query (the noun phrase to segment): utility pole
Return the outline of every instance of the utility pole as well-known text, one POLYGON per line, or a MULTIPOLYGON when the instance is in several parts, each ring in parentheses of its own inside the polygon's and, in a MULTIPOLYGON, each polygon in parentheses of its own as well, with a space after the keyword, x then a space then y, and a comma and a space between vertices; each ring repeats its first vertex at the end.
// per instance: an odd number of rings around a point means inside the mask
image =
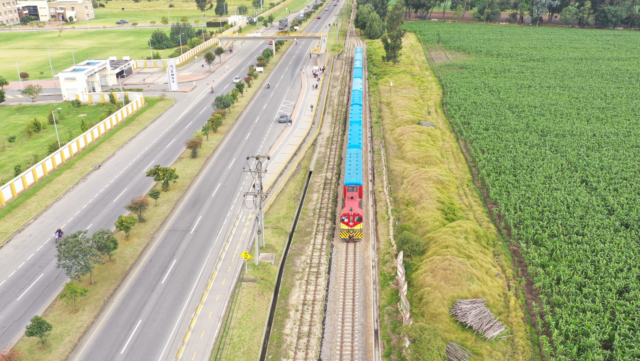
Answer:
POLYGON ((267 163, 271 158, 267 155, 258 155, 251 155, 246 158, 248 165, 248 170, 243 167, 243 171, 251 173, 253 180, 253 190, 244 194, 244 196, 251 195, 254 207, 257 209, 256 217, 257 225, 258 223, 256 238, 256 265, 259 265, 259 243, 261 237, 262 241, 262 247, 265 247, 264 228, 264 205, 268 193, 264 193, 263 185, 262 181, 267 172, 267 163), (253 162, 249 163, 251 159, 253 162))

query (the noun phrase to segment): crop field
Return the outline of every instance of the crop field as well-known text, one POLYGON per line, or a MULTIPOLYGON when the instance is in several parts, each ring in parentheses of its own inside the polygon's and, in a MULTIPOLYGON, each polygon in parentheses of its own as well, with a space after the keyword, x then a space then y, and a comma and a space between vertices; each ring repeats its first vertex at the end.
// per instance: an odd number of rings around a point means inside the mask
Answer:
POLYGON ((445 92, 444 105, 458 135, 467 145, 482 186, 498 208, 500 224, 520 246, 542 303, 536 306, 550 339, 540 336, 544 351, 551 360, 640 360, 640 240, 640 126, 640 32, 608 31, 421 22, 405 24, 408 30, 416 33, 428 50, 445 92))

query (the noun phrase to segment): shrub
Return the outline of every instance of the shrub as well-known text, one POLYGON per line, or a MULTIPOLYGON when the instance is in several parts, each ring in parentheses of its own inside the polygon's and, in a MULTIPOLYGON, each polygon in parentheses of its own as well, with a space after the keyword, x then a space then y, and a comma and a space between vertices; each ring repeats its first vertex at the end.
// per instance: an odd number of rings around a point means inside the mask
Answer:
POLYGON ((29 74, 25 72, 20 72, 20 74, 19 75, 22 80, 28 80, 29 76, 29 74))
POLYGON ((69 16, 68 18, 69 22, 74 22, 74 17, 73 16, 69 16))
POLYGON ((14 167, 14 177, 18 177, 23 171, 22 165, 20 164, 16 164, 14 167))
POLYGON ((57 140, 52 142, 48 145, 48 154, 51 154, 57 151, 60 147, 57 140))
POLYGON ((196 137, 189 139, 186 143, 186 147, 191 150, 191 158, 197 158, 198 150, 201 146, 202 142, 202 138, 200 137, 196 137))
POLYGON ((81 108, 80 107, 82 106, 82 102, 80 100, 76 99, 70 102, 73 107, 81 108))
POLYGON ((169 8, 173 8, 174 6, 174 4, 169 4, 169 8))
POLYGON ((105 6, 105 4, 101 3, 99 3, 99 7, 104 8, 105 6))
POLYGON ((404 252, 404 256, 411 257, 423 255, 425 251, 424 246, 424 242, 416 235, 407 231, 403 231, 397 239, 396 242, 399 250, 404 252))

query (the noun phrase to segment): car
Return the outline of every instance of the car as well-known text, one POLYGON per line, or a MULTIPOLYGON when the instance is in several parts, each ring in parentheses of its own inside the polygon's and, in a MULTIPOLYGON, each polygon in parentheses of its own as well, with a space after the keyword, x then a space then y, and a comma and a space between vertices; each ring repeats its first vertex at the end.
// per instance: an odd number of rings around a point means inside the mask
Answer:
POLYGON ((116 24, 121 25, 130 23, 128 21, 124 20, 119 20, 121 21, 117 21, 116 24))
POLYGON ((333 4, 333 6, 337 6, 339 4, 337 2, 333 4))
POLYGON ((326 6, 325 11, 329 11, 329 8, 327 7, 326 6))
POLYGON ((317 19, 321 19, 321 16, 319 15, 318 14, 317 19))
POLYGON ((273 40, 269 40, 269 45, 273 45, 274 41, 273 40))
POLYGON ((289 119, 288 115, 284 114, 283 114, 279 116, 278 121, 280 123, 286 123, 290 120, 289 119))
POLYGON ((237 83, 241 81, 241 77, 239 76, 235 76, 233 79, 233 83, 237 83))

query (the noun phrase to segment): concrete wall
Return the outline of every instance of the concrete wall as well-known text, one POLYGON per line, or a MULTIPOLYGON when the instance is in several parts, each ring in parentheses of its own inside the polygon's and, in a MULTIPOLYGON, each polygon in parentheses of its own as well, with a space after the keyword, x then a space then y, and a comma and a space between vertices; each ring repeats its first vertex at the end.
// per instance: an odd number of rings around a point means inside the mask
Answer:
MULTIPOLYGON (((120 123, 139 110, 145 103, 144 95, 141 93, 125 93, 129 96, 131 103, 120 109, 87 131, 63 146, 57 151, 53 153, 12 180, 0 187, 0 206, 4 206, 9 201, 14 199, 31 186, 50 173, 62 165, 80 151, 97 140, 120 123)), ((92 93, 88 94, 81 94, 76 97, 84 103, 94 103, 109 102, 108 94, 100 93, 92 93)), ((124 95, 116 92, 117 100, 121 102, 124 95)))

